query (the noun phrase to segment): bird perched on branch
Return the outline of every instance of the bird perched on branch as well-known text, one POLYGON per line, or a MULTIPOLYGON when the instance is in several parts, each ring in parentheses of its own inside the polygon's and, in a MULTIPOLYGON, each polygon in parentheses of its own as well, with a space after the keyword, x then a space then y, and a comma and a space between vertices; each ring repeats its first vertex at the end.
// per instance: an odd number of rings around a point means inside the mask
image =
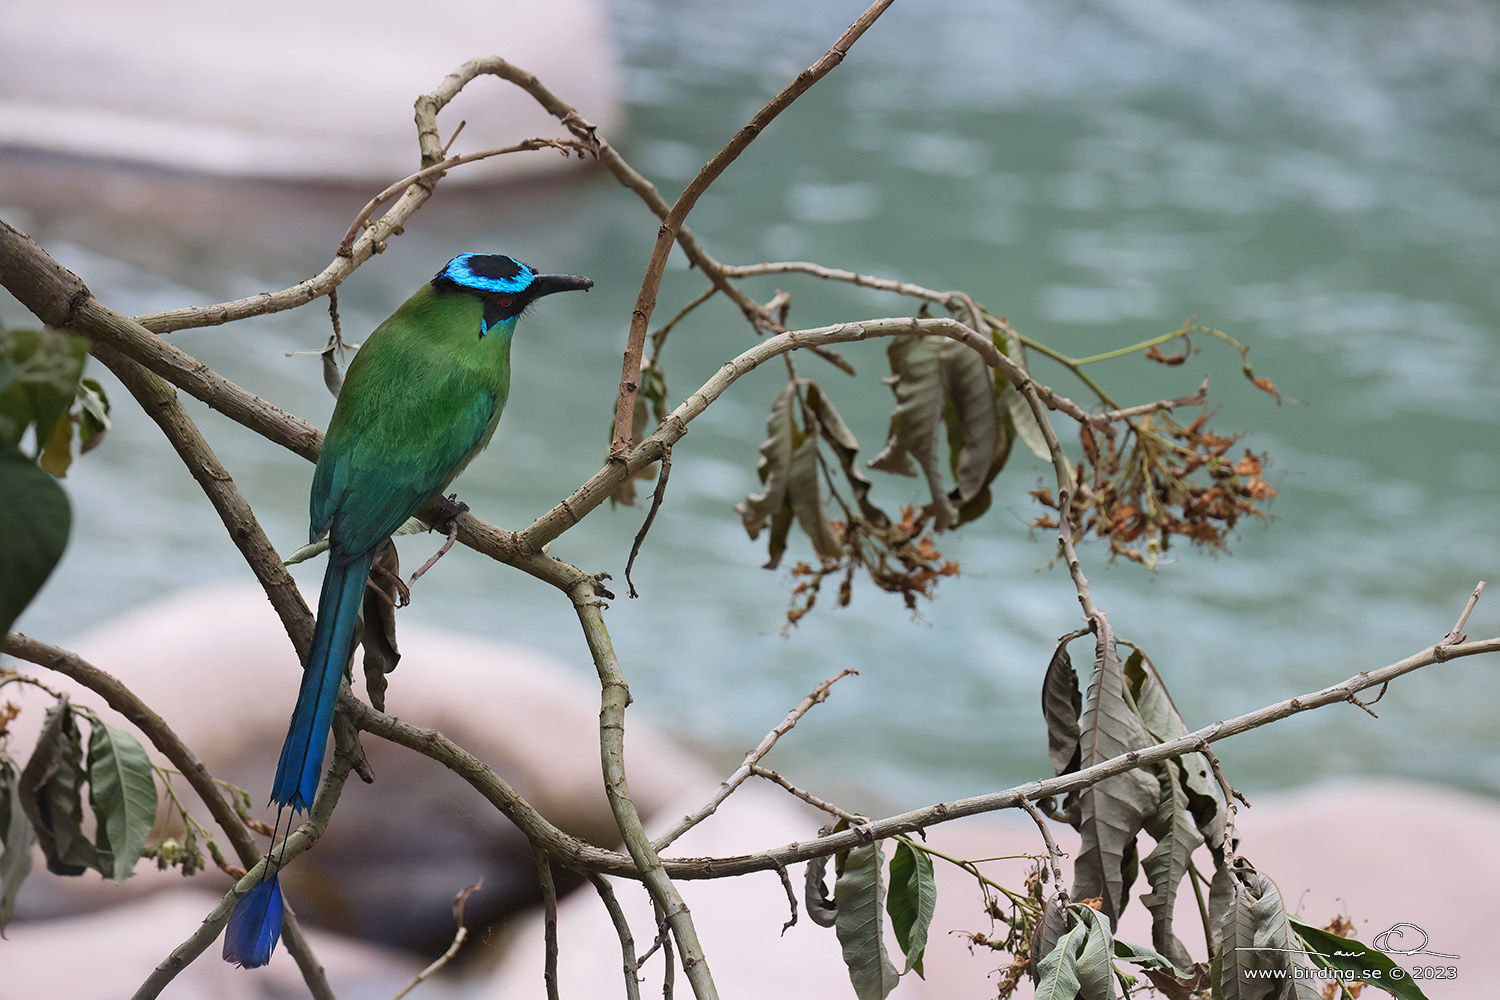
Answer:
MULTIPOLYGON (((510 347, 518 318, 535 299, 556 292, 591 288, 593 281, 577 275, 543 274, 505 255, 466 253, 454 258, 371 334, 348 367, 314 474, 310 499, 311 537, 329 537, 328 559, 312 643, 274 781, 271 801, 295 814, 309 809, 316 793, 340 683, 353 652, 357 621, 372 563, 380 546, 433 496, 440 493, 490 441, 507 400, 510 383, 510 347)), ((281 930, 282 904, 278 878, 271 873, 240 898, 226 929, 224 960, 252 968, 267 962, 281 930)))

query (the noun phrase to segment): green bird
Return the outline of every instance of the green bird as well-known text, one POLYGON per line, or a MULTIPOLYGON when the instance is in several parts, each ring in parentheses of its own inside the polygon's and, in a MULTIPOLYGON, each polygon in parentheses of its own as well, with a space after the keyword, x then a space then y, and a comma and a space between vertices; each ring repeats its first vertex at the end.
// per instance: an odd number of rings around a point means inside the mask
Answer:
POLYGON ((329 553, 313 641, 274 783, 272 801, 299 811, 310 807, 321 777, 323 755, 340 680, 352 650, 355 622, 376 549, 430 498, 443 490, 492 439, 509 394, 511 342, 519 317, 530 303, 550 293, 591 288, 593 281, 581 276, 542 274, 506 255, 466 253, 455 258, 371 334, 348 367, 314 473, 310 498, 311 538, 329 537, 329 553))
MULTIPOLYGON (((511 342, 519 316, 535 300, 550 293, 592 288, 589 277, 541 273, 505 255, 466 253, 455 257, 370 335, 349 366, 314 473, 310 499, 311 539, 329 535, 329 551, 313 639, 274 782, 271 801, 296 813, 309 809, 317 790, 340 682, 353 651, 355 627, 366 583, 378 547, 435 494, 439 494, 491 440, 509 394, 511 342)), ((226 932, 224 958, 237 964, 254 967, 268 960, 280 931, 282 908, 278 879, 273 875, 248 892, 237 905, 226 932)))

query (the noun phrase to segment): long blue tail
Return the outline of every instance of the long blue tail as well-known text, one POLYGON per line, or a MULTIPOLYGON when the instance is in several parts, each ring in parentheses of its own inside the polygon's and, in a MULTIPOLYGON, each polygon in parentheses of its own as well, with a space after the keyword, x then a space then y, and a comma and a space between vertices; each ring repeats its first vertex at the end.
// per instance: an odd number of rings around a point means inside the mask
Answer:
POLYGON ((222 955, 225 961, 246 968, 254 968, 266 965, 279 939, 284 919, 284 904, 277 874, 269 873, 246 892, 237 903, 226 926, 222 955))
POLYGON ((356 621, 374 555, 373 549, 345 561, 332 549, 321 592, 315 629, 295 708, 281 753, 270 801, 292 808, 293 812, 309 810, 321 779, 324 754, 340 683, 353 646, 356 621))

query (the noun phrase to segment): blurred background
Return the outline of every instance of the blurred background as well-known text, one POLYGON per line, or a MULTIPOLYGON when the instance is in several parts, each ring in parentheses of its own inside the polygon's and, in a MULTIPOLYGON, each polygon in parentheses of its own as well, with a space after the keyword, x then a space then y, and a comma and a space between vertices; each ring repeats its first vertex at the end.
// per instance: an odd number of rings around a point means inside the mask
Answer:
MULTIPOLYGON (((1244 525, 1224 556, 1177 548, 1155 574, 1085 545, 1084 566, 1115 629, 1153 656, 1190 727, 1238 714, 1402 658, 1445 635, 1474 585, 1500 569, 1494 428, 1500 420, 1500 9, 1478 0, 1419 3, 927 0, 894 6, 834 73, 785 113, 701 200, 688 225, 726 263, 792 258, 968 291, 1025 333, 1076 357, 1129 344, 1197 318, 1251 344, 1251 362, 1288 397, 1280 406, 1241 378, 1235 352, 1205 338, 1179 369, 1128 358, 1092 370, 1124 403, 1187 394, 1210 375, 1215 427, 1254 431, 1245 444, 1270 454, 1274 523, 1244 525)), ((297 44, 238 25, 186 22, 145 73, 122 61, 121 24, 95 20, 80 0, 77 35, 97 47, 65 66, 26 38, 57 36, 12 4, 0 67, 0 217, 28 231, 111 307, 131 314, 278 289, 321 270, 364 201, 417 165, 409 105, 465 58, 494 52, 535 71, 671 198, 746 118, 837 38, 861 4, 644 0, 457 8, 419 44, 391 10, 327 6, 297 44)), ((719 763, 734 762, 823 678, 857 667, 768 762, 804 786, 872 815, 1050 774, 1038 689, 1054 639, 1079 625, 1078 605, 1027 496, 1051 475, 1017 448, 987 517, 939 542, 964 567, 914 619, 893 597, 859 586, 849 609, 823 606, 781 635, 791 582, 745 534, 731 506, 752 489, 765 412, 784 374, 770 365, 721 399, 677 447, 668 499, 634 572, 642 597, 616 600, 607 616, 640 712, 719 763)), ((495 443, 457 485, 477 515, 521 528, 601 466, 624 338, 658 220, 598 167, 535 152, 536 176, 449 180, 392 244, 339 290, 345 335, 358 340, 457 251, 489 250, 596 279, 590 295, 546 301, 520 328, 512 399, 495 443)), ((49 641, 178 589, 250 577, 213 512, 152 424, 97 364, 115 407, 113 434, 68 474, 76 526, 66 559, 17 628, 49 641)), ((1500 793, 1499 672, 1492 660, 1466 658, 1399 681, 1370 716, 1353 708, 1326 708, 1219 745, 1230 779, 1250 792, 1347 774, 1400 775, 1500 793)), ((403 619, 535 645, 592 674, 568 601, 521 574, 460 549, 423 580, 403 619)), ((329 331, 322 301, 298 311, 170 338, 229 378, 321 426, 333 407, 314 358, 329 331)), ((187 404, 283 553, 305 541, 309 465, 189 400, 187 404)), ((662 361, 674 405, 752 341, 742 320, 715 300, 674 332, 662 361)), ((834 397, 870 457, 883 441, 890 402, 882 344, 848 349, 857 380, 808 357, 799 364, 834 397)), ((757 297, 790 290, 794 326, 910 312, 910 301, 786 276, 753 284, 757 297)), ((602 510, 552 545, 556 556, 620 579, 643 510, 602 510)), ((470 120, 454 151, 501 145, 556 128, 483 110, 507 88, 481 79, 443 123, 470 120)), ((656 311, 662 321, 704 286, 677 257, 656 311)), ((1476 638, 1500 632, 1499 595, 1486 597, 1469 624, 1476 638)), ((880 478, 887 509, 922 496, 920 483, 880 478)), ((1037 357, 1036 375, 1080 399, 1079 386, 1037 357)), ((30 315, 0 291, 0 323, 26 325, 30 315)), ((391 705, 420 677, 409 663, 392 676, 391 705)), ((413 567, 437 545, 426 536, 401 543, 413 567)), ((314 589, 322 565, 296 571, 314 589)))

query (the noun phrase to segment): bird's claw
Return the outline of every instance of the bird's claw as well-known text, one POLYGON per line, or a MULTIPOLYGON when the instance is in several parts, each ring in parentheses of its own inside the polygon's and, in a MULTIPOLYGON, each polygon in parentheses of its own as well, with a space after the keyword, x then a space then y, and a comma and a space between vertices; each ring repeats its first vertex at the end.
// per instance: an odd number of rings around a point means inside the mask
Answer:
POLYGON ((467 504, 459 500, 456 493, 444 497, 440 495, 434 503, 434 516, 431 523, 431 529, 438 531, 451 537, 456 533, 456 522, 458 517, 471 509, 467 504))

